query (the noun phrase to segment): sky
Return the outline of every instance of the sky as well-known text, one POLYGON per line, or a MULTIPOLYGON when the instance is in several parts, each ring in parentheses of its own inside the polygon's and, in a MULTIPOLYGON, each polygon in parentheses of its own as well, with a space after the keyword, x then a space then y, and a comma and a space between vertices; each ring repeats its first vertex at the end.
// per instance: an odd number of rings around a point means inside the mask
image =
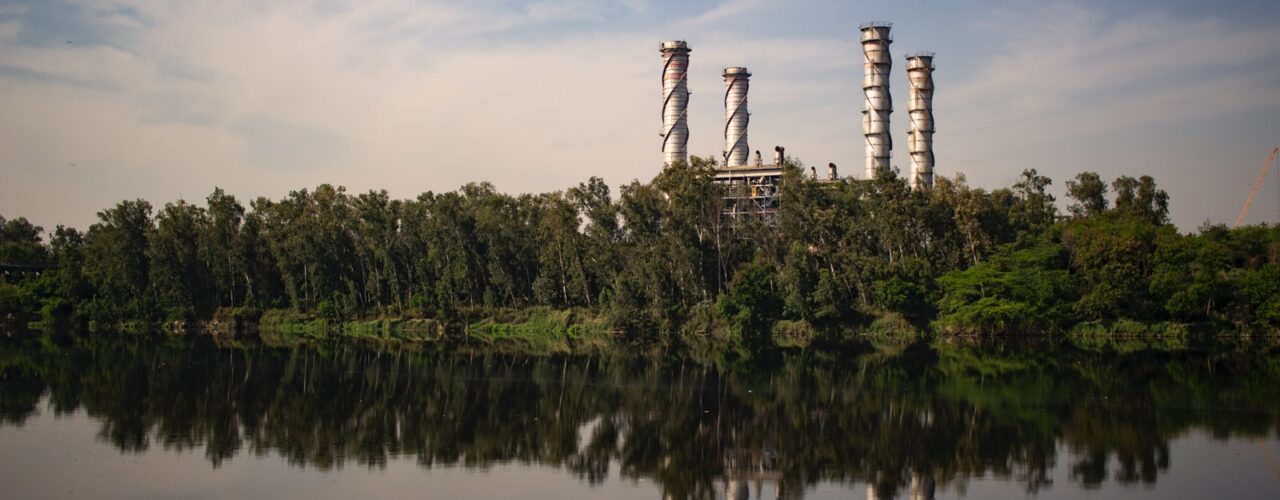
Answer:
MULTIPOLYGON (((1206 222, 1233 223, 1270 149, 1280 144, 1280 12, 1274 1, 990 1, 546 0, 538 1, 304 0, 272 1, 0 0, 0 216, 25 217, 49 230, 59 224, 87 228, 100 210, 124 199, 144 198, 157 206, 180 199, 200 203, 217 186, 247 201, 331 182, 354 192, 385 189, 400 199, 486 180, 509 194, 563 190, 597 175, 613 186, 651 179, 661 167, 661 61, 657 48, 661 40, 686 39, 691 47, 690 153, 718 157, 723 149, 723 67, 751 68, 749 146, 767 153, 778 144, 807 165, 838 164, 843 175, 862 176, 860 23, 874 19, 893 22, 894 165, 907 171, 905 54, 915 51, 935 51, 936 173, 989 189, 1010 186, 1027 167, 1050 177, 1062 207, 1066 181, 1083 170, 1105 177, 1150 175, 1171 195, 1171 218, 1185 232, 1206 222)), ((1280 166, 1275 167, 1250 211, 1249 222, 1280 223, 1280 166)))

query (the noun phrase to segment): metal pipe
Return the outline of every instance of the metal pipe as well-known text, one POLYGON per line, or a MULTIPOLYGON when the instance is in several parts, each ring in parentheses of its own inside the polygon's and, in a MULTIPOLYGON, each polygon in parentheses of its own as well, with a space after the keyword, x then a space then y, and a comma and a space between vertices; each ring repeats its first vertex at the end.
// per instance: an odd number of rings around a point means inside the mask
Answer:
POLYGON ((935 159, 932 146, 932 141, 935 130, 932 101, 934 90, 932 74, 935 68, 933 61, 935 54, 931 52, 920 52, 907 55, 907 68, 909 88, 909 102, 908 109, 910 120, 908 140, 908 150, 911 157, 910 180, 912 189, 932 188, 934 177, 934 163, 935 159))
POLYGON ((892 23, 874 21, 859 25, 864 56, 864 66, 863 89, 864 96, 863 125, 865 148, 865 173, 867 179, 875 178, 877 170, 890 168, 892 141, 889 131, 890 117, 892 110, 892 101, 889 88, 889 77, 892 64, 889 47, 892 42, 891 29, 892 23))
POLYGON ((726 87, 724 99, 726 119, 724 130, 725 142, 725 157, 727 166, 746 166, 750 150, 748 145, 747 134, 750 117, 747 104, 747 98, 751 73, 744 67, 726 67, 722 74, 726 87))
POLYGON ((662 81, 663 85, 663 102, 662 117, 663 125, 660 135, 663 139, 662 145, 663 159, 665 165, 688 161, 687 146, 689 132, 687 121, 687 108, 689 97, 687 82, 687 74, 690 49, 686 41, 675 40, 660 43, 660 52, 664 62, 662 81))

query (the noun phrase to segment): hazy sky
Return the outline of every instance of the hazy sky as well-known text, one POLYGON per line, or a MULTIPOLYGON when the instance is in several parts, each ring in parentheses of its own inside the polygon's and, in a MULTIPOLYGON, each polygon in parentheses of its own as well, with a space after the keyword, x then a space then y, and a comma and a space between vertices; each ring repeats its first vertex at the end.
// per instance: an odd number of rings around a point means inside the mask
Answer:
MULTIPOLYGON (((88 227, 97 211, 123 199, 144 198, 158 206, 181 197, 199 203, 217 185, 245 200, 325 183, 345 185, 353 192, 386 188, 397 198, 453 189, 469 181, 489 181, 505 192, 544 192, 600 176, 613 185, 651 178, 660 167, 660 40, 687 39, 691 46, 690 153, 719 156, 723 148, 722 67, 744 65, 752 70, 750 147, 767 152, 778 143, 809 166, 837 162, 843 175, 862 175, 859 23, 872 19, 894 22, 895 165, 907 169, 904 54, 911 51, 936 51, 937 174, 965 173, 971 184, 989 188, 1008 186, 1029 166, 1049 175, 1060 198, 1066 179, 1085 169, 1108 177, 1150 174, 1171 194, 1173 220, 1186 231, 1207 220, 1233 222, 1264 159, 1280 137, 1280 10, 1274 1, 953 2, 549 0, 536 2, 368 0, 205 2, 3 0, 0 4, 0 215, 24 216, 49 229, 58 224, 88 227)), ((1280 222, 1280 171, 1273 171, 1248 220, 1280 222)))

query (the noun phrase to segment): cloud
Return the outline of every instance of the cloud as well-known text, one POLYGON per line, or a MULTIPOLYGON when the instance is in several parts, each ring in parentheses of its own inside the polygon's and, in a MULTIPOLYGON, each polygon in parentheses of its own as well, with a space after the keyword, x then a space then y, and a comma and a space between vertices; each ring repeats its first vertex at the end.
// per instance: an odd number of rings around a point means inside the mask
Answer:
MULTIPOLYGON (((1015 27, 995 55, 952 84, 940 70, 937 94, 939 169, 965 169, 977 183, 1002 185, 1023 168, 1036 168, 1056 179, 1060 191, 1068 178, 1083 170, 1098 170, 1107 176, 1152 174, 1172 194, 1174 220, 1185 229, 1193 228, 1206 218, 1221 220, 1238 205, 1225 178, 1247 176, 1256 166, 1239 143, 1244 137, 1227 137, 1221 124, 1258 110, 1280 111, 1280 95, 1274 91, 1280 83, 1280 29, 1273 25, 1239 26, 1212 19, 1178 19, 1156 13, 1116 21, 1084 7, 1070 5, 998 15, 999 25, 1015 27), (1195 169, 1186 159, 1212 150, 1219 160, 1195 169), (1203 180, 1206 168, 1219 172, 1212 181, 1203 180), (1205 196, 1205 189, 1217 189, 1213 196, 1205 196)), ((1259 148, 1276 129, 1249 136, 1259 148)))
MULTIPOLYGON (((743 65, 753 69, 750 140, 755 150, 780 144, 812 165, 835 161, 845 174, 861 174, 860 55, 853 22, 828 29, 785 29, 814 25, 843 11, 786 8, 760 1, 725 1, 673 24, 670 14, 697 8, 637 1, 556 0, 513 5, 504 1, 447 2, 402 0, 251 2, 247 1, 171 2, 123 0, 0 6, 0 176, 0 209, 7 215, 45 213, 42 225, 90 223, 95 211, 123 198, 144 197, 160 204, 182 193, 197 200, 217 185, 242 197, 273 196, 323 182, 346 184, 353 192, 384 187, 400 198, 486 179, 513 193, 560 189, 598 174, 614 185, 657 173, 660 98, 658 40, 687 33, 693 46, 690 152, 715 156, 723 149, 721 67, 743 65), (53 33, 92 33, 83 43, 47 43, 26 35, 46 28, 53 33), (775 32, 741 29, 765 16, 788 19, 775 32)), ((1246 148, 1269 122, 1242 128, 1242 117, 1276 115, 1280 42, 1274 23, 1246 26, 1154 15, 1116 19, 1092 8, 1056 5, 1014 8, 992 16, 951 11, 950 31, 918 33, 905 45, 939 50, 937 163, 942 176, 964 170, 975 185, 1006 186, 1024 167, 1036 167, 1057 179, 1056 188, 1081 169, 1095 169, 1107 176, 1152 173, 1173 195, 1175 216, 1238 211, 1235 195, 1199 196, 1204 185, 1226 193, 1238 173, 1246 193, 1261 158, 1246 148), (1205 181, 1194 165, 1241 165, 1205 181), (970 53, 976 32, 985 45, 980 58, 970 53)), ((896 143, 904 145, 906 87, 899 64, 894 79, 896 143)))
POLYGON ((0 161, 6 177, 24 180, 1 189, 12 200, 17 189, 59 190, 48 167, 77 163, 105 182, 94 196, 99 207, 72 215, 54 206, 58 221, 87 225, 96 209, 122 198, 143 197, 158 202, 223 186, 243 196, 277 196, 288 190, 327 181, 345 184, 356 190, 390 187, 398 197, 452 188, 470 181, 489 180, 510 191, 554 190, 583 181, 591 170, 646 178, 654 170, 644 160, 656 126, 656 114, 631 104, 652 94, 652 41, 646 36, 576 34, 538 43, 481 41, 470 35, 463 44, 450 39, 461 32, 493 32, 502 26, 579 21, 598 16, 574 11, 575 2, 544 2, 486 23, 490 5, 471 11, 390 1, 352 4, 323 10, 311 2, 250 6, 219 2, 178 6, 144 3, 116 5, 146 22, 113 32, 112 43, 83 46, 12 46, 0 52, 0 89, 7 103, 0 128, 16 132, 0 135, 0 161), (403 34, 393 40, 383 37, 386 29, 403 34))
POLYGON ((688 27, 695 27, 723 21, 727 19, 739 16, 765 7, 767 2, 763 0, 726 0, 714 7, 693 17, 680 21, 681 25, 688 27))
MULTIPOLYGON (((1079 110, 1090 112, 1100 108, 1131 107, 1136 103, 1146 112, 1138 115, 1115 114, 1113 118, 1096 125, 1109 128, 1133 125, 1135 120, 1146 122, 1154 111, 1160 114, 1154 118, 1172 118, 1233 110, 1225 101, 1214 99, 1215 92, 1200 94, 1206 87, 1237 78, 1266 76, 1265 62, 1280 57, 1280 28, 1241 30, 1214 20, 1188 22, 1159 17, 1118 23, 1097 22, 1094 16, 1076 15, 1057 22, 1035 23, 1046 31, 1010 41, 1008 51, 953 87, 949 97, 976 105, 970 109, 982 109, 984 113, 998 113, 991 118, 1014 122, 1079 110), (1197 94, 1210 100, 1188 100, 1183 107, 1141 106, 1145 102, 1159 102, 1152 95, 1172 92, 1187 98, 1197 94)), ((1236 106, 1249 105, 1258 101, 1233 98, 1236 106)), ((1280 95, 1268 93, 1277 100, 1280 95)))
POLYGON ((277 169, 297 171, 328 171, 336 167, 340 167, 350 161, 347 144, 344 136, 326 128, 295 124, 262 117, 250 117, 231 123, 229 130, 243 139, 246 147, 246 159, 250 165, 264 169, 277 169))

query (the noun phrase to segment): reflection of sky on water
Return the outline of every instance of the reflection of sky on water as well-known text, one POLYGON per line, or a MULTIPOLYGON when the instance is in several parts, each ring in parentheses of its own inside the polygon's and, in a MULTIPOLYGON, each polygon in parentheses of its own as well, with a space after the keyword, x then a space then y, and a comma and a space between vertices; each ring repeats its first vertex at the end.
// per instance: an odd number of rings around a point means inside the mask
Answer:
MULTIPOLYGON (((1194 431, 1170 441, 1170 468, 1160 474, 1160 479, 1153 485, 1136 484, 1121 486, 1114 481, 1108 481, 1099 489, 1084 488, 1077 482, 1071 480, 1068 464, 1074 461, 1072 451, 1060 447, 1059 465, 1054 469, 1053 486, 1036 494, 1036 499, 1041 500, 1087 497, 1091 499, 1193 499, 1216 498, 1227 499, 1280 498, 1280 477, 1274 476, 1265 459, 1264 447, 1270 447, 1273 454, 1280 452, 1280 441, 1274 436, 1264 442, 1243 438, 1219 440, 1203 431, 1194 431)), ((965 498, 1020 498, 1026 495, 1019 486, 996 478, 985 478, 969 482, 965 498)), ((938 498, 955 498, 961 496, 955 491, 939 492, 938 498)), ((1110 469, 1116 469, 1113 458, 1110 469)))

